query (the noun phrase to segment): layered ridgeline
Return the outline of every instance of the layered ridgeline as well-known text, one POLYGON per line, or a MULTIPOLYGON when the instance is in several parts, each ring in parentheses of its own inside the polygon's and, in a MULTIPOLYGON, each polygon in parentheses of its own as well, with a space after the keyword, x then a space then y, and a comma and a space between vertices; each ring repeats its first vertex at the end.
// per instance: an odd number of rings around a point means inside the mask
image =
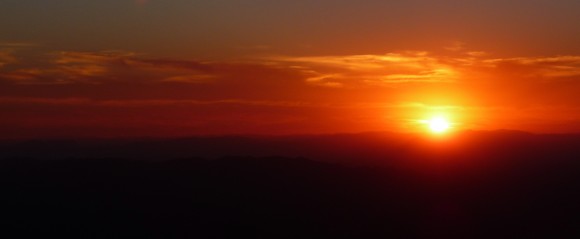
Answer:
POLYGON ((265 238, 342 237, 372 238, 392 236, 410 238, 473 238, 555 236, 573 231, 577 222, 580 178, 580 137, 573 135, 536 135, 519 132, 500 131, 496 132, 467 132, 443 138, 377 133, 340 135, 269 137, 245 136, 172 139, 73 140, 45 140, 2 142, 0 178, 2 190, 1 207, 5 227, 26 236, 33 234, 104 238, 128 236, 163 238, 211 238, 229 236, 249 236, 265 238))

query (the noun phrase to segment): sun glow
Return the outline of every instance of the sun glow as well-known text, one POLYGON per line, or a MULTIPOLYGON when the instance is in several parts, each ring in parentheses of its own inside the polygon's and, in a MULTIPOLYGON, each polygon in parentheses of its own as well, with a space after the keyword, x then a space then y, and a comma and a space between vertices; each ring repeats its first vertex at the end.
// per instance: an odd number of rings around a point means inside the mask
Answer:
POLYGON ((442 117, 434 117, 427 121, 427 124, 431 132, 439 134, 446 132, 450 128, 450 124, 447 119, 446 119, 442 117))

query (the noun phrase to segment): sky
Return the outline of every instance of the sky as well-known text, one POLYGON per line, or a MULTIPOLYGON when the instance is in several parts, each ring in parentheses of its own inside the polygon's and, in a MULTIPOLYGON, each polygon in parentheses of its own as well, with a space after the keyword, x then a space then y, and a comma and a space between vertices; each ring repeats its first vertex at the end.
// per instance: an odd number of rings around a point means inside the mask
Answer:
POLYGON ((315 0, 278 1, 266 0, 221 0, 205 1, 183 0, 56 0, 50 1, 0 0, 0 138, 87 137, 168 137, 194 135, 248 134, 310 134, 375 131, 420 132, 425 130, 424 120, 441 115, 450 121, 454 130, 491 130, 506 129, 545 133, 580 133, 580 0, 534 0, 442 1, 420 0, 393 1, 315 0))

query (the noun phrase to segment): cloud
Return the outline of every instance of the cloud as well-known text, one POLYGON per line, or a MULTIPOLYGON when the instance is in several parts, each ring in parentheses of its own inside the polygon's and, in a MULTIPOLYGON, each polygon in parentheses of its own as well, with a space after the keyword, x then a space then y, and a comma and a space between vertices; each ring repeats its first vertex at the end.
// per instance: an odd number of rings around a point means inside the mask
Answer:
POLYGON ((185 60, 163 59, 152 59, 132 57, 126 57, 122 62, 123 65, 131 68, 140 70, 157 71, 172 71, 181 70, 194 71, 206 73, 211 73, 215 70, 216 66, 220 64, 215 62, 203 62, 192 60, 185 60))
POLYGON ((392 64, 413 68, 436 63, 438 59, 428 56, 428 52, 405 52, 401 53, 390 53, 382 55, 358 55, 336 56, 323 56, 301 57, 291 57, 285 56, 271 57, 265 58, 275 62, 285 62, 306 63, 323 66, 356 70, 382 69, 392 64))
POLYGON ((449 51, 456 52, 464 51, 466 49, 466 45, 467 45, 465 42, 457 41, 454 42, 449 45, 450 46, 444 47, 444 49, 449 51))
POLYGON ((173 76, 166 78, 161 81, 165 82, 169 82, 188 83, 204 83, 209 82, 216 77, 213 75, 204 75, 198 74, 200 75, 187 75, 173 76))
MULTIPOLYGON (((206 82, 214 77, 211 71, 211 64, 192 61, 153 59, 142 58, 131 52, 115 51, 89 52, 64 51, 50 54, 47 62, 39 63, 38 61, 24 62, 15 69, 8 71, 0 71, 0 79, 11 81, 17 84, 102 84, 111 82, 134 81, 138 79, 137 83, 160 82, 171 82, 194 83, 206 82)), ((16 57, 9 51, 0 52, 0 66, 16 62, 16 57)))
POLYGON ((35 43, 29 42, 12 42, 0 41, 0 47, 5 48, 25 48, 36 47, 40 45, 35 43))
POLYGON ((12 52, 12 51, 4 49, 5 50, 0 49, 0 69, 9 64, 12 64, 17 62, 17 59, 12 52))
POLYGON ((426 52, 405 52, 401 53, 390 53, 382 55, 362 55, 340 56, 296 57, 271 57, 266 59, 273 64, 284 65, 300 71, 307 76, 306 82, 316 85, 336 87, 337 86, 345 86, 384 85, 419 82, 428 83, 450 83, 457 79, 458 74, 452 65, 447 64, 437 57, 431 56, 426 52))
POLYGON ((64 51, 49 54, 49 58, 44 62, 28 59, 33 57, 22 57, 12 51, 0 51, 0 79, 18 84, 116 84, 120 83, 140 85, 145 84, 165 84, 214 85, 227 89, 223 92, 246 91, 250 94, 258 89, 300 89, 300 87, 320 87, 338 89, 346 89, 376 87, 396 88, 434 85, 467 84, 477 82, 507 82, 529 84, 528 78, 538 79, 537 83, 557 80, 580 78, 580 56, 530 57, 508 58, 489 58, 486 52, 469 52, 455 56, 441 56, 419 51, 396 52, 377 55, 305 56, 280 56, 250 57, 233 61, 207 61, 172 59, 148 57, 131 52, 117 51, 84 52, 74 51, 64 51), (9 68, 5 66, 10 64, 14 64, 9 68))
POLYGON ((92 52, 82 52, 66 51, 62 51, 64 52, 59 52, 54 60, 55 63, 60 65, 73 64, 94 64, 111 63, 117 61, 121 61, 124 59, 134 56, 135 54, 131 52, 114 51, 92 52))
POLYGON ((96 106, 119 107, 141 107, 164 106, 197 105, 236 105, 259 106, 292 107, 318 107, 323 105, 299 101, 282 101, 260 100, 232 99, 206 100, 184 99, 138 99, 116 100, 109 100, 105 99, 101 100, 95 99, 74 97, 72 98, 52 98, 30 97, 0 97, 0 104, 22 104, 45 105, 79 106, 96 106))
POLYGON ((11 81, 16 82, 21 82, 32 81, 40 77, 43 73, 41 70, 37 69, 19 69, 10 72, 4 73, 0 76, 1 78, 8 79, 11 81))
POLYGON ((482 62, 482 67, 486 67, 494 69, 502 73, 506 73, 512 75, 517 75, 524 78, 540 78, 546 80, 554 80, 562 78, 580 77, 580 56, 556 56, 554 57, 524 57, 500 59, 490 59, 482 62))
POLYGON ((82 105, 87 104, 91 102, 91 100, 84 98, 45 98, 23 97, 0 97, 0 104, 26 104, 49 105, 82 105))
POLYGON ((342 87, 345 85, 339 82, 341 77, 343 76, 337 74, 333 74, 323 75, 319 74, 319 75, 307 78, 306 81, 309 84, 320 86, 329 87, 342 87))
MULTIPOLYGON (((18 68, 8 71, 0 72, 0 79, 11 81, 17 84, 29 84, 33 85, 44 84, 62 84, 85 83, 100 83, 102 80, 112 76, 111 68, 127 57, 131 56, 131 53, 117 52, 59 52, 50 54, 50 58, 45 62, 39 62, 35 59, 25 59, 32 62, 19 62, 18 68)), ((38 59, 44 59, 39 56, 38 59)))

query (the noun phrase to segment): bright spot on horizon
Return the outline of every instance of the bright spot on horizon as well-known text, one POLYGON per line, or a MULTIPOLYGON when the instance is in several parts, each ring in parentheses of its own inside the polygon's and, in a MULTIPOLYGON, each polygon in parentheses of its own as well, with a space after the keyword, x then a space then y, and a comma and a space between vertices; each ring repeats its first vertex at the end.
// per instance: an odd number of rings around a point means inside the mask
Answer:
POLYGON ((442 117, 434 117, 427 121, 428 126, 431 131, 431 132, 439 134, 446 132, 450 127, 450 124, 447 119, 446 119, 442 117))

